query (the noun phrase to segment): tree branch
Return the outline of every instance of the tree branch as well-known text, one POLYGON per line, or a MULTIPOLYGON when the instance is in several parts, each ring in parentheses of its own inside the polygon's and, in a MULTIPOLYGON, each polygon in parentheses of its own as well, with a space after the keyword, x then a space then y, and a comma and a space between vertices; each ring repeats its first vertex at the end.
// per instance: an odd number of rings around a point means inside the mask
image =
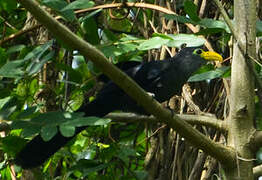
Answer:
POLYGON ((178 116, 173 114, 168 110, 162 107, 162 105, 155 100, 150 96, 129 77, 115 66, 110 63, 102 53, 93 46, 81 39, 75 34, 70 31, 67 27, 60 23, 56 20, 44 10, 41 8, 39 4, 34 1, 30 0, 18 0, 27 10, 31 12, 34 17, 48 29, 55 37, 59 39, 67 46, 77 50, 83 55, 92 61, 102 71, 115 83, 126 92, 129 96, 135 100, 148 112, 153 115, 161 122, 166 123, 170 127, 176 130, 185 138, 194 145, 199 148, 203 150, 208 154, 216 158, 220 161, 225 165, 232 168, 235 164, 235 154, 234 150, 230 148, 214 142, 207 137, 202 134, 186 122, 181 120, 178 116))
MULTIPOLYGON (((193 125, 201 125, 209 127, 214 128, 223 132, 227 132, 227 126, 225 122, 226 121, 223 121, 214 117, 201 115, 192 115, 180 114, 175 115, 181 119, 179 120, 185 121, 190 124, 193 125)), ((141 122, 158 122, 159 120, 153 116, 140 115, 133 113, 111 113, 107 115, 106 114, 105 118, 109 118, 117 122, 123 122, 127 123, 143 121, 141 122)))

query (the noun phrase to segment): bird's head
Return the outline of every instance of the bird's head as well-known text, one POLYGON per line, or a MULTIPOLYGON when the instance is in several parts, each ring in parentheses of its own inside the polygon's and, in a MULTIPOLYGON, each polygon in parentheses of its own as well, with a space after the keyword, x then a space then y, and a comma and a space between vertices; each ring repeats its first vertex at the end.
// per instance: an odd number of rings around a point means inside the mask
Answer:
POLYGON ((177 61, 178 65, 187 75, 191 74, 197 70, 203 65, 210 61, 217 61, 222 62, 223 60, 222 56, 219 54, 215 52, 209 51, 204 51, 202 48, 198 47, 186 47, 182 49, 176 54, 175 58, 177 61))
POLYGON ((193 56, 199 56, 205 60, 210 61, 217 61, 222 62, 223 60, 222 56, 219 54, 215 52, 211 51, 204 51, 204 50, 200 48, 196 48, 195 50, 194 48, 193 54, 192 52, 193 56))

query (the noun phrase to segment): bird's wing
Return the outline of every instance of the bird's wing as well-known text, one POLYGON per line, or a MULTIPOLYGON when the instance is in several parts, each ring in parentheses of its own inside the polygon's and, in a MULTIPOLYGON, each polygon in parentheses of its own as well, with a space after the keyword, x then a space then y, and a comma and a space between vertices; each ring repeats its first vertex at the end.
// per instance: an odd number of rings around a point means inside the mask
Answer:
MULTIPOLYGON (((135 61, 126 61, 124 62, 120 62, 116 64, 115 65, 120 69, 123 71, 129 71, 127 70, 132 69, 137 66, 141 64, 141 62, 135 61)), ((102 74, 98 77, 98 81, 101 81, 105 83, 107 83, 111 80, 104 74, 102 74)))
POLYGON ((150 92, 151 92, 152 89, 157 88, 162 86, 162 81, 164 81, 163 76, 170 68, 174 68, 170 66, 172 66, 172 62, 169 60, 161 60, 157 61, 152 61, 148 63, 143 64, 139 71, 138 70, 134 77, 135 81, 139 83, 144 89, 150 92))

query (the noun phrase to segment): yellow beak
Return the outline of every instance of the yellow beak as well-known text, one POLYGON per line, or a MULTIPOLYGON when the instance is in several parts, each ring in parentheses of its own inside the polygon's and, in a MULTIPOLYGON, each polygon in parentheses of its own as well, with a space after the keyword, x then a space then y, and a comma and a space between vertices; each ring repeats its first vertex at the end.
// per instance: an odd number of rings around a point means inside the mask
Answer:
POLYGON ((215 61, 223 62, 223 57, 219 54, 215 52, 209 51, 203 51, 200 56, 206 60, 215 61))

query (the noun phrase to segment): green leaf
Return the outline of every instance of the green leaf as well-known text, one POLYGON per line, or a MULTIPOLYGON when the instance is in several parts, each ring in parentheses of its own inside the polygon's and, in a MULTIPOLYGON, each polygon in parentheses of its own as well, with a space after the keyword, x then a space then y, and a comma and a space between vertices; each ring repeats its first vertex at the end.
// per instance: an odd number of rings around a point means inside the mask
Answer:
POLYGON ((72 137, 75 133, 75 127, 73 126, 63 125, 63 124, 59 126, 59 129, 62 135, 66 137, 72 137))
MULTIPOLYGON (((93 11, 84 17, 78 20, 81 22, 82 22, 86 19, 90 18, 94 16, 100 12, 102 11, 102 9, 98 9, 94 11, 93 11)), ((105 29, 104 28, 104 30, 105 30, 105 29)))
POLYGON ((11 100, 11 97, 10 96, 0 99, 0 108, 1 110, 4 106, 5 105, 11 100))
POLYGON ((139 46, 131 43, 126 43, 128 44, 119 44, 118 47, 120 49, 125 53, 131 53, 133 51, 137 50, 138 47, 139 46))
POLYGON ((23 137, 28 137, 36 134, 40 132, 41 128, 42 127, 38 124, 32 123, 31 121, 17 120, 18 121, 13 121, 11 125, 11 128, 14 129, 23 129, 22 134, 23 137))
POLYGON ((198 9, 196 5, 194 4, 192 0, 186 0, 184 3, 184 9, 187 14, 192 20, 196 22, 199 21, 200 21, 200 19, 197 14, 197 9, 198 9))
POLYGON ((82 25, 83 25, 84 32, 85 30, 84 38, 89 42, 94 45, 99 44, 100 40, 98 33, 98 29, 97 24, 94 18, 87 18, 83 21, 82 25))
POLYGON ((218 68, 212 71, 205 72, 200 74, 196 74, 190 77, 188 81, 189 82, 194 82, 206 80, 209 80, 221 77, 226 73, 231 70, 229 66, 224 66, 219 68, 218 68))
POLYGON ((52 126, 49 125, 45 126, 41 128, 41 132, 40 134, 44 141, 48 141, 50 140, 55 136, 58 131, 56 126, 52 126))
POLYGON ((52 46, 53 42, 52 40, 50 41, 49 41, 43 45, 39 46, 38 46, 35 48, 24 57, 24 60, 28 60, 33 58, 34 59, 37 61, 42 57, 44 53, 46 53, 48 49, 52 46))
POLYGON ((22 51, 22 48, 23 50, 26 46, 23 44, 17 44, 19 45, 12 46, 9 48, 8 49, 6 53, 8 54, 12 54, 13 53, 22 51))
POLYGON ((43 0, 42 3, 47 6, 55 10, 56 11, 63 17, 67 20, 71 22, 78 19, 76 17, 73 10, 72 9, 68 9, 63 11, 63 7, 64 8, 69 4, 65 2, 67 1, 59 0, 43 0))
POLYGON ((170 47, 181 47, 181 45, 186 43, 187 45, 187 47, 194 47, 201 46, 205 43, 205 39, 197 36, 196 35, 188 34, 178 34, 176 35, 172 34, 167 35, 173 39, 171 41, 170 39, 166 45, 170 47))
POLYGON ((0 76, 12 78, 19 78, 23 76, 24 72, 22 71, 22 67, 23 67, 25 62, 27 61, 23 60, 13 60, 15 61, 10 61, 8 62, 0 68, 0 76))
POLYGON ((32 116, 36 111, 37 107, 35 106, 31 106, 33 107, 29 107, 20 113, 17 117, 18 118, 23 119, 21 118, 26 118, 32 116))
POLYGON ((226 31, 227 33, 231 33, 231 32, 227 25, 224 21, 211 19, 208 18, 200 19, 197 21, 192 20, 184 16, 172 15, 166 15, 164 16, 168 19, 171 19, 177 21, 181 23, 189 23, 195 25, 200 25, 201 27, 210 28, 222 29, 226 31))
POLYGON ((169 39, 158 37, 154 37, 152 38, 151 38, 147 40, 146 40, 139 45, 138 48, 140 50, 147 50, 156 48, 160 48, 163 45, 167 44, 169 40, 169 39))
POLYGON ((153 33, 152 37, 159 37, 165 39, 172 40, 172 38, 166 34, 158 33, 153 33))
MULTIPOLYGON (((134 36, 126 34, 122 34, 122 38, 118 41, 124 42, 128 42, 128 41, 132 42, 133 41, 140 40, 140 39, 134 36)), ((116 38, 115 40, 117 40, 116 38)))
POLYGON ((37 61, 32 62, 28 68, 27 69, 28 75, 32 75, 37 73, 40 72, 41 69, 47 61, 54 57, 55 53, 56 52, 52 51, 50 52, 46 55, 43 57, 37 60, 39 61, 35 62, 37 61))
POLYGON ((110 57, 116 57, 122 54, 122 51, 120 49, 113 45, 108 45, 110 46, 104 46, 100 47, 101 52, 102 51, 105 56, 109 58, 110 57))
POLYGON ((89 8, 94 6, 94 2, 87 0, 76 0, 69 4, 60 11, 64 11, 69 10, 82 9, 89 8))
POLYGON ((197 23, 201 26, 208 28, 214 28, 218 29, 216 28, 224 29, 227 33, 231 33, 230 29, 229 28, 225 22, 223 21, 210 19, 208 18, 204 18, 206 19, 201 19, 201 21, 197 23))
POLYGON ((90 116, 88 117, 82 117, 71 120, 64 123, 62 124, 65 126, 72 126, 76 127, 89 126, 97 126, 106 125, 112 121, 110 119, 106 119, 97 117, 90 116))

